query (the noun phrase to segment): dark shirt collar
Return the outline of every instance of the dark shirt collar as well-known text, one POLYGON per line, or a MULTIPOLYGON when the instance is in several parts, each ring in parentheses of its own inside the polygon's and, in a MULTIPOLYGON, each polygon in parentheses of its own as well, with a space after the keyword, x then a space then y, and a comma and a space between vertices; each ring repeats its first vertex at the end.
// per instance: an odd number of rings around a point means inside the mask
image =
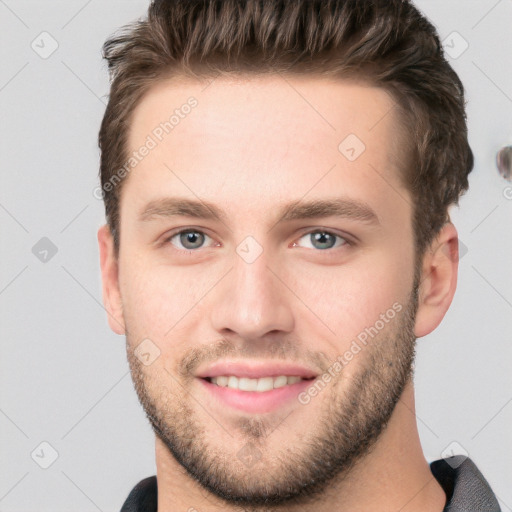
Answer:
POLYGON ((430 467, 431 471, 447 495, 447 502, 443 512, 468 512, 472 511, 485 512, 501 512, 499 504, 487 481, 471 459, 461 455, 457 455, 444 459, 440 459, 430 463, 430 467))
MULTIPOLYGON (((444 490, 447 496, 447 502, 443 512, 501 512, 497 499, 486 480, 473 462, 460 454, 446 459, 440 459, 430 463, 431 472, 444 490)), ((157 512, 157 481, 156 476, 151 476, 139 482, 131 491, 120 512, 157 512)))

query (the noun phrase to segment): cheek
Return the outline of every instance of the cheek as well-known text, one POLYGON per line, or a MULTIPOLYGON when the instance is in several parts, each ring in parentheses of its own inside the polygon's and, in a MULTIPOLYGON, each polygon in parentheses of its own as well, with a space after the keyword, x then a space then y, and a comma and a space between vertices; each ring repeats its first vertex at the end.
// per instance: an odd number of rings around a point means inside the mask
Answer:
POLYGON ((201 300, 211 286, 209 282, 215 282, 218 278, 204 274, 200 274, 196 270, 186 269, 155 264, 150 265, 140 259, 133 259, 132 264, 128 263, 124 267, 130 269, 125 274, 122 286, 122 296, 124 316, 134 344, 139 339, 149 338, 164 343, 168 343, 193 322, 197 322, 197 316, 202 307, 201 300))
POLYGON ((350 265, 312 270, 298 274, 303 276, 295 283, 297 294, 315 315, 310 315, 316 322, 317 317, 332 331, 331 335, 337 339, 350 340, 366 328, 372 325, 396 303, 400 304, 404 307, 412 285, 412 264, 398 258, 387 257, 362 258, 350 265))

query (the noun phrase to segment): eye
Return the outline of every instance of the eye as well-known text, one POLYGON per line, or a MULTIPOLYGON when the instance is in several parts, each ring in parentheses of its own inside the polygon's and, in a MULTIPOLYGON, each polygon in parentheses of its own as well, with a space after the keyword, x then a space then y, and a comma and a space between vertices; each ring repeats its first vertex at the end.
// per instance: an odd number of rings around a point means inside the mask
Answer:
POLYGON ((165 243, 169 242, 173 245, 182 250, 192 250, 201 248, 206 239, 211 239, 208 235, 198 230, 189 228, 185 230, 180 231, 166 238, 165 243), (173 242, 174 238, 177 241, 173 242))
MULTIPOLYGON (((207 234, 197 229, 191 228, 187 228, 172 234, 165 239, 163 243, 170 243, 179 250, 191 251, 202 248, 207 240, 213 241, 207 234)), ((349 240, 339 235, 326 230, 317 230, 301 235, 300 240, 305 239, 306 243, 305 247, 323 250, 338 248, 347 245, 353 245, 349 240)), ((299 246, 300 244, 294 242, 292 246, 299 246)))
MULTIPOLYGON (((306 245, 306 247, 323 250, 337 248, 346 245, 352 245, 348 240, 341 236, 324 230, 317 230, 308 233, 302 236, 299 240, 304 239, 311 245, 306 245), (336 239, 340 242, 338 244, 336 239)), ((299 244, 295 243, 292 245, 296 246, 299 244)))

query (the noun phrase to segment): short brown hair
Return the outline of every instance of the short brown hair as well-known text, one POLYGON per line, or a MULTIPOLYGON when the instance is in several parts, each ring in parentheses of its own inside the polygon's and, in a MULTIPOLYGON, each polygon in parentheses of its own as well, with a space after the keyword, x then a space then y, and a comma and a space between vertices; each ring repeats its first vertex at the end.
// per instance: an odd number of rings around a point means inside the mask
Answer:
POLYGON ((178 75, 206 79, 224 74, 277 73, 320 75, 359 80, 388 91, 394 99, 401 130, 399 137, 402 150, 400 177, 413 199, 413 223, 417 264, 445 222, 449 220, 448 209, 468 189, 468 175, 473 167, 473 155, 468 143, 463 84, 446 59, 436 29, 409 0, 154 0, 150 5, 147 18, 128 25, 105 42, 102 55, 108 60, 111 82, 110 96, 99 134, 99 144, 101 152, 100 175, 107 221, 113 235, 116 257, 120 251, 119 202, 124 177, 115 187, 106 185, 127 160, 127 139, 132 111, 155 82, 178 75))

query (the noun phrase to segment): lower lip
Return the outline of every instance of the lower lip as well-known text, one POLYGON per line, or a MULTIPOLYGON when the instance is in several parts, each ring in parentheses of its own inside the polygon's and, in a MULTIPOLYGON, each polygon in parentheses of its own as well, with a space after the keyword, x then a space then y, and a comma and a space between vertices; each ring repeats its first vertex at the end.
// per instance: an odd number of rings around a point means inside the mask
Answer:
POLYGON ((251 413, 267 413, 279 408, 295 400, 298 402, 298 395, 312 385, 314 379, 301 381, 275 389, 263 392, 249 391, 243 391, 226 387, 219 386, 210 382, 200 377, 199 380, 206 389, 220 404, 251 413))

